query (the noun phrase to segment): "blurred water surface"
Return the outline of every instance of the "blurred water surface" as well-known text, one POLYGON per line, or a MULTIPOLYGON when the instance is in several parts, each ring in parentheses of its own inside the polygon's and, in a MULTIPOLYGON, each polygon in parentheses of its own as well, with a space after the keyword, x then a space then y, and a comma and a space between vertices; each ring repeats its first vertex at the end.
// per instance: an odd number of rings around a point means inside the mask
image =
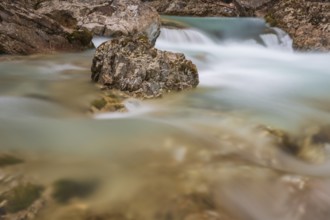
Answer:
MULTIPOLYGON (((40 184, 46 187, 43 196, 47 202, 39 215, 38 219, 158 219, 185 219, 268 220, 277 219, 292 220, 329 219, 330 196, 328 150, 328 132, 323 132, 316 148, 310 141, 307 149, 323 160, 305 160, 296 152, 288 152, 279 146, 284 136, 271 133, 269 127, 281 130, 305 143, 311 135, 321 132, 320 128, 329 125, 330 54, 302 53, 293 51, 291 38, 281 30, 269 27, 261 19, 189 18, 165 17, 175 22, 184 23, 185 29, 164 26, 155 47, 165 50, 182 52, 198 66, 200 77, 200 86, 195 90, 167 96, 161 99, 148 101, 129 100, 125 103, 129 111, 124 113, 87 114, 88 107, 98 91, 90 81, 90 68, 94 50, 76 54, 57 54, 42 56, 18 57, 0 62, 0 154, 13 155, 23 159, 25 163, 0 169, 0 194, 8 189, 6 179, 10 177, 15 180, 40 184), (88 196, 75 195, 63 204, 51 198, 57 182, 62 179, 93 183, 98 187, 88 196)), ((107 39, 94 38, 95 45, 107 39)))

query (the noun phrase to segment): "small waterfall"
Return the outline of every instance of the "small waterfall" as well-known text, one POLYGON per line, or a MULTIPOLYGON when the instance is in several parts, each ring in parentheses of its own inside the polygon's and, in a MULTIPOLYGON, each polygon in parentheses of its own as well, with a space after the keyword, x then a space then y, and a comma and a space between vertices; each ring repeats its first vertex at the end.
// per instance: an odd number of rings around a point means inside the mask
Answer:
POLYGON ((94 44, 95 48, 99 47, 101 44, 111 39, 110 37, 94 36, 92 40, 93 44, 94 44))
POLYGON ((199 30, 190 28, 188 29, 176 29, 163 27, 162 29, 161 27, 161 33, 158 39, 162 41, 166 41, 170 43, 184 43, 203 44, 214 44, 215 42, 206 34, 199 30))
POLYGON ((292 40, 288 34, 279 28, 271 28, 264 20, 256 18, 241 19, 235 18, 204 18, 188 17, 164 16, 162 17, 165 19, 179 22, 192 28, 181 29, 169 28, 162 28, 161 34, 158 40, 162 43, 173 44, 189 44, 190 46, 195 45, 238 45, 248 45, 252 46, 259 45, 268 48, 280 50, 292 51, 292 40))
POLYGON ((274 33, 269 33, 260 35, 260 37, 267 48, 280 49, 288 50, 289 51, 293 51, 293 41, 289 35, 284 31, 278 28, 273 28, 270 30, 274 33))

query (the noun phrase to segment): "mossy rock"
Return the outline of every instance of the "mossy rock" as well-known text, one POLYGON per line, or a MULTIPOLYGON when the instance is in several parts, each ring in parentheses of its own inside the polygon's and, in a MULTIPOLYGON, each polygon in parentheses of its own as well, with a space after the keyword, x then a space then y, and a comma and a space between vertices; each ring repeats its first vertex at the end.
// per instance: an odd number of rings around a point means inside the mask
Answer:
POLYGON ((273 14, 274 13, 269 13, 264 17, 266 22, 272 27, 278 26, 279 24, 279 23, 273 14))
POLYGON ((20 159, 9 155, 0 155, 0 167, 11 166, 9 165, 14 165, 18 164, 23 163, 23 160, 20 159))
POLYGON ((91 105, 89 111, 93 113, 100 112, 124 112, 127 110, 124 104, 122 103, 130 96, 123 92, 115 90, 105 90, 107 91, 102 91, 102 93, 98 98, 91 102, 91 105))
POLYGON ((30 184, 32 183, 28 183, 26 184, 18 185, 9 191, 0 196, 0 200, 8 201, 7 202, 4 208, 6 212, 11 213, 15 213, 17 212, 25 209, 32 205, 37 199, 39 199, 43 190, 43 187, 38 185, 30 184))
POLYGON ((65 203, 69 202, 72 198, 85 198, 89 196, 95 191, 98 184, 97 181, 92 180, 82 181, 67 179, 62 179, 55 182, 52 196, 57 202, 61 203, 65 203))
POLYGON ((88 45, 90 44, 93 37, 92 33, 86 29, 82 29, 78 30, 75 30, 70 34, 67 36, 67 38, 70 43, 74 43, 78 42, 82 45, 88 45))
POLYGON ((97 99, 93 101, 92 101, 91 105, 99 110, 103 109, 106 105, 107 103, 105 99, 103 98, 99 98, 101 99, 97 99))

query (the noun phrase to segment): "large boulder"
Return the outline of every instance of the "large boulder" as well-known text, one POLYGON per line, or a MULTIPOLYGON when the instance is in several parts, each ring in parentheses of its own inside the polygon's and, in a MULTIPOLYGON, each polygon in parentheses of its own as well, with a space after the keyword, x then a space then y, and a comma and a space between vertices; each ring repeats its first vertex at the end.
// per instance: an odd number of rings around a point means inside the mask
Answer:
POLYGON ((60 24, 46 16, 36 14, 34 10, 22 7, 22 4, 11 3, 4 1, 0 3, 0 54, 19 54, 23 55, 37 53, 44 53, 54 51, 74 51, 89 48, 92 46, 91 40, 92 36, 88 31, 75 29, 65 30, 60 24))
POLYGON ((174 91, 179 91, 196 87, 199 82, 197 68, 191 61, 187 60, 183 54, 161 51, 153 47, 146 37, 142 36, 124 37, 113 39, 100 45, 96 50, 92 66, 92 80, 101 84, 110 89, 115 89, 125 91, 134 96, 145 98, 149 98, 158 97, 167 92, 174 91))
POLYGON ((79 27, 87 28, 88 30, 92 31, 94 35, 113 37, 124 35, 126 36, 140 34, 148 35, 150 42, 154 43, 160 32, 160 17, 155 9, 143 3, 139 0, 95 0, 91 1, 81 0, 54 0, 50 1, 48 0, 38 4, 38 12, 42 13, 51 17, 64 25, 70 25, 68 26, 76 25, 79 27))

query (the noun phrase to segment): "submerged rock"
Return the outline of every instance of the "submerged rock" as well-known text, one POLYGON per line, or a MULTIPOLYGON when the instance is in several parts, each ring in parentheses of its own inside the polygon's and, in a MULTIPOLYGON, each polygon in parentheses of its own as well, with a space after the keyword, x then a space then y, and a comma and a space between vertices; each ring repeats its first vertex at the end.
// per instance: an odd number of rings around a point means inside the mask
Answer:
POLYGON ((112 37, 123 35, 145 34, 149 38, 150 42, 154 43, 160 32, 160 17, 155 9, 142 3, 138 0, 112 0, 114 1, 102 0, 87 1, 81 0, 71 0, 67 1, 61 0, 55 0, 51 1, 45 1, 38 5, 38 12, 46 15, 56 20, 64 26, 77 26, 81 28, 86 28, 96 35, 112 37))
POLYGON ((42 186, 29 183, 21 183, 0 194, 0 219, 5 220, 13 220, 11 219, 20 220, 26 220, 35 219, 38 214, 44 206, 45 202, 41 195, 44 189, 42 186))
POLYGON ((41 186, 30 184, 22 184, 24 185, 19 185, 15 187, 9 191, 1 195, 0 199, 6 201, 6 203, 5 208, 6 212, 13 213, 20 211, 27 208, 32 205, 32 203, 38 199, 41 195, 41 193, 43 189, 41 186))
POLYGON ((80 29, 70 30, 66 30, 59 24, 55 21, 45 16, 37 14, 33 9, 24 8, 22 4, 14 3, 0 2, 0 54, 24 54, 22 55, 37 53, 42 53, 54 51, 72 51, 85 49, 91 47, 91 43, 92 35, 88 32, 80 29))
POLYGON ((93 61, 92 68, 92 80, 101 84, 110 89, 115 89, 125 91, 134 96, 146 98, 158 97, 167 92, 175 91, 179 91, 196 87, 199 82, 197 68, 191 61, 187 60, 183 54, 163 51, 161 51, 153 47, 145 36, 133 37, 135 38, 127 37, 117 38, 104 43, 97 48, 93 61))
POLYGON ((273 144, 288 154, 307 162, 314 164, 321 164, 328 160, 329 158, 327 151, 329 150, 330 142, 330 126, 319 126, 311 127, 307 128, 298 135, 294 135, 279 129, 275 129, 268 127, 260 126, 261 130, 266 131, 268 135, 271 139, 273 144))
POLYGON ((93 180, 85 180, 81 181, 68 179, 63 179, 56 181, 54 184, 54 191, 52 195, 55 200, 60 203, 64 203, 64 204, 70 201, 70 199, 75 198, 85 198, 91 195, 95 190, 97 186, 97 182, 93 180))
POLYGON ((24 162, 23 160, 13 156, 5 154, 0 154, 0 168, 3 167, 19 164, 24 162))
POLYGON ((107 90, 102 92, 98 97, 91 102, 91 105, 89 109, 89 112, 93 113, 106 112, 126 112, 127 110, 123 102, 127 99, 129 98, 129 96, 123 92, 116 90, 107 90))

